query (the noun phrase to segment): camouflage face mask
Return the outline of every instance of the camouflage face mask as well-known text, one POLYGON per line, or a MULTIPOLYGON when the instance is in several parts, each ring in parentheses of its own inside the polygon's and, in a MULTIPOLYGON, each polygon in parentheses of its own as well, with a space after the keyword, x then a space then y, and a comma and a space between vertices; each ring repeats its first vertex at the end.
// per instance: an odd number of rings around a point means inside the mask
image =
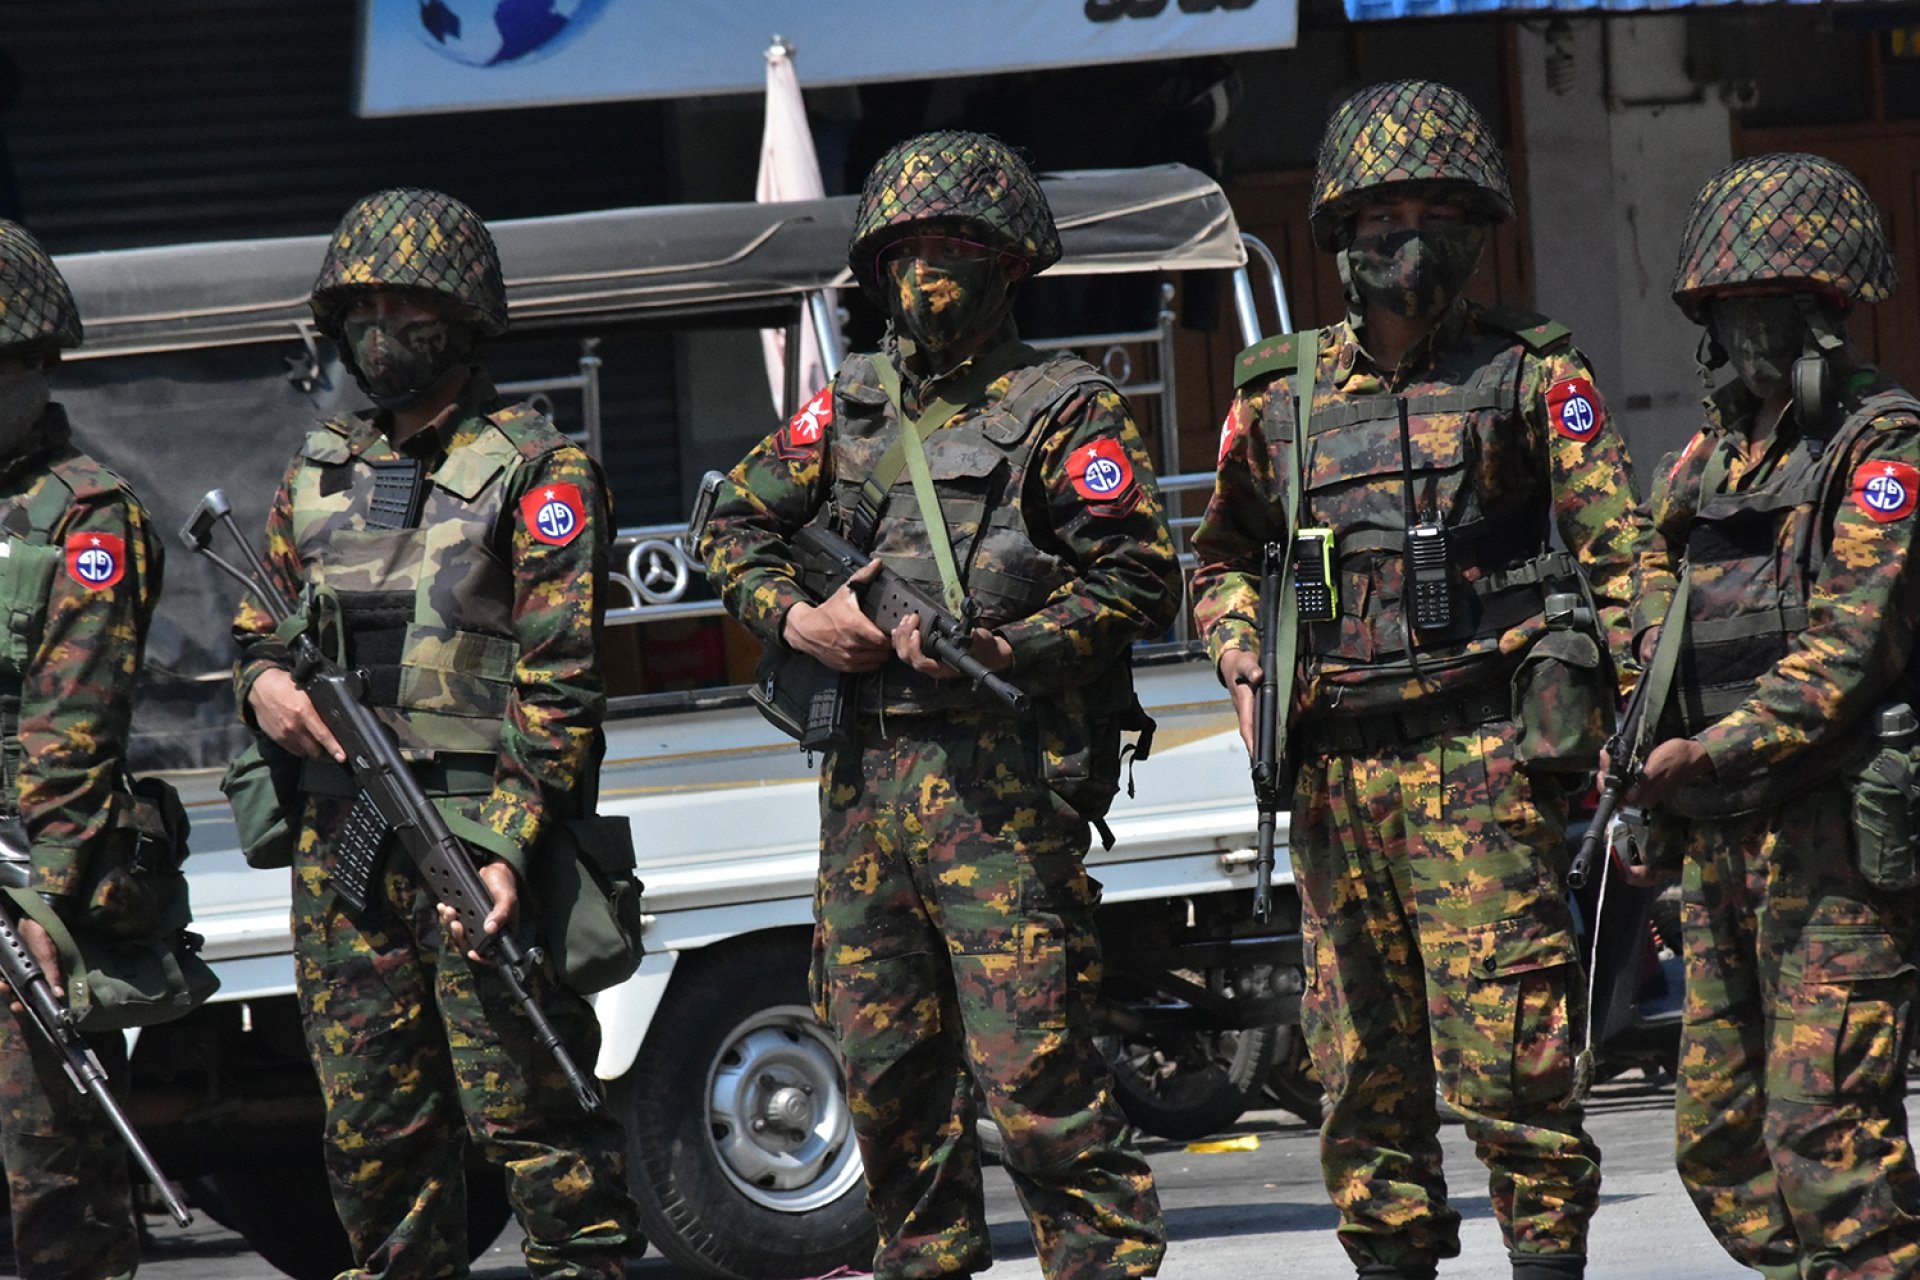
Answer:
POLYGON ((466 358, 471 341, 467 329, 442 318, 372 317, 346 319, 343 329, 353 356, 357 382, 378 407, 390 410, 410 408, 424 399, 447 373, 466 358))
POLYGON ((1806 349, 1807 322, 1795 300, 1789 296, 1719 298, 1707 306, 1708 328, 1715 340, 1726 353, 1731 367, 1749 391, 1761 399, 1787 386, 1793 365, 1806 349))
POLYGON ((0 372, 0 457, 9 457, 17 453, 49 404, 51 391, 49 378, 42 369, 0 372))
POLYGON ((1466 286, 1478 264, 1485 241, 1485 228, 1475 223, 1435 223, 1355 240, 1345 251, 1350 277, 1362 302, 1408 318, 1433 318, 1445 310, 1466 286))
POLYGON ((917 347, 935 353, 996 330, 1008 306, 1008 273, 998 254, 983 249, 971 254, 948 253, 934 261, 904 253, 889 257, 883 265, 889 285, 888 312, 896 333, 910 338, 917 347))

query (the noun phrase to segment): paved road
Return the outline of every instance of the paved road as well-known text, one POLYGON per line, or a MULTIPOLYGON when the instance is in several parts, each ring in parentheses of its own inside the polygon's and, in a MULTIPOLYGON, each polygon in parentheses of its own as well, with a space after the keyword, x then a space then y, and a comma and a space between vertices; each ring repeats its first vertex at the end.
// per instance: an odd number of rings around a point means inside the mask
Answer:
MULTIPOLYGON (((1201 1155, 1171 1143, 1152 1142, 1147 1149, 1158 1175, 1173 1242, 1163 1274, 1166 1280, 1202 1280, 1257 1276, 1335 1278, 1352 1274, 1333 1236, 1334 1217, 1321 1189, 1314 1132, 1285 1112, 1252 1113, 1234 1131, 1259 1137, 1258 1151, 1201 1155)), ((1694 1214, 1671 1167, 1671 1093, 1626 1081, 1601 1086, 1591 1107, 1590 1125, 1607 1159, 1604 1204, 1595 1225, 1588 1280, 1730 1280, 1750 1274, 1724 1258, 1694 1214)), ((184 1233, 162 1218, 140 1275, 143 1280, 274 1280, 275 1274, 236 1237, 203 1218, 184 1233)), ((1511 1273, 1490 1212, 1484 1178, 1458 1125, 1446 1129, 1447 1161, 1465 1220, 1462 1257, 1442 1265, 1441 1280, 1505 1280, 1511 1273)), ((994 1280, 1039 1280, 1040 1274, 1008 1179, 992 1170, 989 1197, 998 1265, 994 1280)), ((477 1280, 506 1280, 526 1274, 520 1265, 517 1228, 510 1228, 472 1271, 477 1280)), ((671 1280, 681 1274, 655 1254, 631 1269, 630 1280, 671 1280)))

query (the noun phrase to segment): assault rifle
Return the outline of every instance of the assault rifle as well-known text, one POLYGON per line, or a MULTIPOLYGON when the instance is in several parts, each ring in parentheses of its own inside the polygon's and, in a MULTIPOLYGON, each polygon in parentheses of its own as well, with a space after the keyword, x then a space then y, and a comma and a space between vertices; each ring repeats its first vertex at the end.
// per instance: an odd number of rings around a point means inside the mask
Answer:
POLYGON ((1608 768, 1603 780, 1597 806, 1568 870, 1567 879, 1571 888, 1583 888, 1592 873, 1594 861, 1607 837, 1607 831, 1626 793, 1642 780, 1651 745, 1642 732, 1648 714, 1658 716, 1661 708, 1648 706, 1648 691, 1657 682, 1650 667, 1636 683, 1615 732, 1607 741, 1608 768))
MULTIPOLYGON (((360 791, 341 836, 349 851, 342 860, 361 873, 337 878, 334 886, 347 897, 362 896, 385 835, 395 834, 437 901, 450 908, 466 930, 472 949, 492 962, 534 1027, 535 1035, 565 1073, 582 1108, 591 1114, 604 1105, 592 1081, 575 1063, 529 988, 533 972, 545 960, 541 949, 524 947, 505 929, 489 936, 481 927, 495 904, 465 845, 451 831, 421 787, 388 731, 365 702, 365 673, 344 668, 324 655, 313 637, 303 632, 292 640, 292 680, 309 698, 346 754, 348 766, 360 791)), ((235 521, 222 490, 207 493, 182 531, 183 541, 253 593, 279 625, 293 613, 235 521), (211 551, 212 526, 221 521, 259 572, 257 578, 211 551)))
MULTIPOLYGON (((973 657, 970 649, 971 627, 917 587, 885 566, 858 591, 862 612, 883 631, 891 632, 907 614, 919 614, 923 649, 927 655, 972 680, 975 687, 1015 714, 1025 714, 1029 706, 1028 696, 973 657)), ((823 584, 823 600, 873 559, 846 538, 815 525, 801 529, 791 540, 801 559, 799 567, 804 582, 823 584)))
POLYGON ((1284 593, 1289 590, 1287 549, 1279 542, 1268 542, 1264 548, 1260 599, 1262 608, 1259 659, 1263 677, 1255 692, 1255 742, 1251 771, 1258 815, 1254 916, 1257 921, 1266 921, 1270 912, 1277 814, 1284 798, 1285 753, 1284 739, 1287 708, 1282 705, 1279 641, 1284 593))
POLYGON ((76 1090, 96 1103, 163 1201, 169 1213, 181 1227, 191 1226, 193 1219, 177 1190, 166 1178, 113 1096, 104 1067, 80 1034, 74 1013, 56 997, 52 986, 19 932, 19 916, 4 896, 0 894, 0 974, 30 1021, 51 1047, 62 1056, 66 1074, 76 1090))

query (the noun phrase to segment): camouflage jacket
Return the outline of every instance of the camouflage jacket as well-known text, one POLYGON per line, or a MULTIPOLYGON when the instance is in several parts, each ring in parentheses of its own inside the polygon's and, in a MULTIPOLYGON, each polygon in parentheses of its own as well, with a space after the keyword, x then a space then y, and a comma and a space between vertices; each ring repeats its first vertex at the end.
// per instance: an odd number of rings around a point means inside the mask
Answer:
MULTIPOLYGON (((550 814, 565 811, 587 781, 604 713, 605 691, 599 649, 612 521, 598 467, 536 415, 514 412, 534 419, 507 468, 496 527, 480 536, 490 588, 512 598, 487 601, 483 613, 506 620, 516 652, 506 677, 493 787, 481 810, 481 822, 502 838, 490 851, 517 864, 537 844, 550 814), (543 515, 557 493, 567 500, 572 517, 543 524, 543 515)), ((400 456, 379 426, 379 415, 367 411, 320 427, 348 458, 349 487, 330 493, 326 484, 307 484, 303 473, 315 467, 311 442, 290 462, 268 517, 266 557, 281 589, 296 599, 308 579, 325 577, 328 541, 340 531, 365 528, 356 494, 371 482, 371 463, 400 456)), ((442 417, 403 446, 405 453, 424 458, 433 493, 426 510, 456 518, 462 496, 471 496, 478 473, 496 474, 498 461, 475 467, 478 444, 497 435, 503 403, 484 372, 477 370, 442 417)), ((236 692, 250 720, 247 693, 262 671, 288 661, 268 616, 249 599, 242 601, 233 627, 242 652, 236 668, 236 692)))
MULTIPOLYGON (((1625 443, 1612 428, 1583 356, 1564 338, 1533 346, 1483 318, 1485 309, 1462 299, 1391 373, 1375 366, 1351 321, 1323 330, 1313 383, 1315 416, 1359 397, 1454 396, 1457 385, 1437 380, 1454 355, 1480 345, 1511 361, 1515 386, 1501 397, 1519 412, 1502 412, 1470 441, 1460 413, 1435 411, 1409 420, 1414 451, 1440 458, 1479 455, 1471 484, 1483 512, 1504 513, 1510 534, 1481 541, 1521 559, 1536 552, 1551 519, 1586 575, 1611 649, 1624 656, 1632 636, 1652 622, 1632 608, 1632 572, 1646 533, 1646 517, 1636 498, 1625 443)), ((1215 663, 1228 648, 1257 651, 1262 546, 1284 540, 1289 458, 1268 424, 1293 422, 1293 380, 1277 373, 1242 382, 1222 427, 1216 488, 1192 541, 1198 562, 1192 585, 1196 620, 1215 663)), ((1324 707, 1339 704, 1338 688, 1379 682, 1381 666, 1303 651, 1296 691, 1297 706, 1324 707)), ((1343 581, 1350 609, 1397 609, 1402 587, 1400 556, 1381 555, 1370 582, 1343 581)), ((1537 616, 1495 636, 1474 638, 1452 650, 1465 662, 1479 655, 1517 655, 1545 626, 1537 616)), ((1341 504, 1309 494, 1301 500, 1300 527, 1332 526, 1337 542, 1353 521, 1341 504)), ((1397 506, 1402 481, 1396 429, 1393 464, 1355 497, 1374 508, 1381 498, 1369 490, 1385 485, 1397 506)), ((1409 681, 1399 697, 1416 697, 1429 690, 1409 681)))
MULTIPOLYGON (((1121 660, 1135 641, 1164 631, 1176 615, 1180 593, 1178 564, 1147 452, 1123 398, 1110 389, 1070 396, 1033 429, 1040 431, 1024 493, 998 499, 1020 503, 1031 541, 1066 562, 1067 577, 1034 612, 994 627, 1012 649, 1011 677, 1030 689, 1083 683, 1121 660)), ((729 610, 765 644, 778 644, 787 610, 806 598, 795 575, 787 539, 832 500, 837 480, 834 404, 851 396, 868 405, 885 401, 866 360, 855 358, 843 368, 831 395, 824 389, 800 414, 753 449, 727 477, 703 536, 701 552, 729 610)), ((993 412, 1024 365, 996 378, 942 430, 954 430, 993 412)), ((940 380, 902 379, 906 410, 917 413, 962 371, 940 380)), ((916 510, 903 478, 882 515, 876 545, 886 546, 888 525, 916 510)), ((900 431, 890 406, 881 406, 892 436, 900 431)))
MULTIPOLYGON (((1846 453, 1827 460, 1827 499, 1798 519, 1814 519, 1815 566, 1811 582, 1782 581, 1781 594, 1804 592, 1805 623, 1786 638, 1784 654, 1759 679, 1745 700, 1695 735, 1714 765, 1714 787, 1729 791, 1792 769, 1811 752, 1825 752, 1834 760, 1868 714, 1908 674, 1920 615, 1920 586, 1914 575, 1915 500, 1920 497, 1920 417, 1905 408, 1874 414, 1870 422, 1858 422, 1861 400, 1898 387, 1875 370, 1861 368, 1845 375, 1844 403, 1849 415, 1833 437, 1846 453)), ((1756 511, 1805 438, 1789 412, 1750 457, 1747 442, 1758 403, 1735 382, 1706 401, 1707 422, 1682 450, 1666 459, 1651 502, 1654 534, 1640 569, 1640 592, 1648 606, 1664 613, 1699 510, 1710 461, 1717 453, 1726 467, 1721 495, 1753 495, 1756 511)), ((1695 571, 1689 616, 1713 612, 1717 586, 1714 572, 1695 571)), ((1797 576, 1802 568, 1788 565, 1778 573, 1797 576)))
POLYGON ((7 769, 30 838, 36 891, 69 894, 81 890, 88 874, 88 853, 110 828, 128 744, 136 680, 148 626, 162 584, 163 555, 142 506, 118 477, 73 447, 64 410, 51 405, 22 453, 0 468, 0 522, 7 532, 5 581, 44 616, 14 615, 14 652, 25 666, 6 661, 6 684, 18 681, 18 746, 8 743, 7 769), (39 573, 23 572, 37 559, 39 573))

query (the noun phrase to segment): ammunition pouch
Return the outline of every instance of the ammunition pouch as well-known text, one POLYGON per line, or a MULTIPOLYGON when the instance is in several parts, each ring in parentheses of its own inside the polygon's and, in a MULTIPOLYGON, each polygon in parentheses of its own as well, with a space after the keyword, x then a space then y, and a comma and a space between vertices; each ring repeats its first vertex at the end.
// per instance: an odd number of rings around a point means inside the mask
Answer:
POLYGON ((1512 713, 1517 729, 1515 761, 1526 770, 1590 774, 1597 766, 1599 754, 1613 728, 1617 695, 1611 668, 1595 637, 1580 629, 1553 627, 1540 636, 1527 651, 1512 679, 1512 713))
POLYGON ((1099 831, 1105 847, 1111 848, 1114 839, 1104 820, 1119 789, 1124 765, 1149 758, 1156 722, 1146 712, 1133 689, 1130 669, 1124 670, 1123 697, 1096 694, 1090 685, 1071 689, 1038 701, 1035 707, 1042 780, 1062 800, 1099 831), (1127 731, 1140 735, 1132 745, 1122 742, 1127 731))
POLYGON ((1920 887, 1920 748, 1885 745, 1865 756, 1845 774, 1851 798, 1851 820, 1856 864, 1863 878, 1876 889, 1897 893, 1920 887))
POLYGON ((256 869, 276 869, 291 866, 297 847, 305 800, 301 785, 302 761, 261 734, 256 734, 252 743, 230 763, 219 785, 233 812, 238 842, 248 865, 256 869))
POLYGON ((636 970, 642 955, 642 883, 635 878, 635 853, 630 820, 620 816, 594 816, 553 822, 529 868, 539 940, 563 984, 583 995, 622 983, 636 970))
POLYGON ((779 644, 768 645, 757 667, 753 685, 748 690, 749 698, 767 721, 808 751, 826 751, 845 746, 850 740, 849 724, 852 705, 850 677, 831 669, 809 655, 779 644))

